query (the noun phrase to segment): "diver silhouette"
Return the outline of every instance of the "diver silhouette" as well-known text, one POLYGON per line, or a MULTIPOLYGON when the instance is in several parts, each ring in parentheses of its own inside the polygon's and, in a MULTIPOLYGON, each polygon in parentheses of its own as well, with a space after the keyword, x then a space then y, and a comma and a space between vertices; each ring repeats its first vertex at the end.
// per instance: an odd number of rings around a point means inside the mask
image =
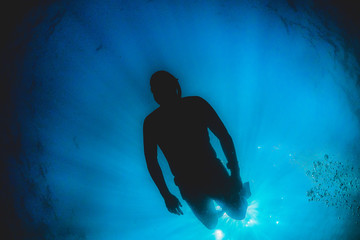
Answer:
POLYGON ((145 118, 143 128, 144 149, 147 166, 150 174, 165 201, 168 211, 175 214, 182 215, 181 204, 177 197, 170 193, 157 160, 157 147, 158 145, 168 162, 171 171, 174 176, 174 182, 178 186, 183 199, 187 202, 195 215, 207 228, 212 229, 216 227, 219 218, 224 212, 233 219, 242 220, 245 216, 248 205, 246 200, 250 195, 249 183, 242 184, 233 141, 224 125, 210 104, 200 97, 181 97, 181 89, 177 78, 165 71, 158 71, 152 75, 150 82, 151 90, 155 100, 160 106, 145 118), (230 176, 222 163, 218 158, 210 142, 208 130, 209 128, 219 140, 228 162, 227 166, 231 173, 230 176), (223 210, 216 210, 213 200, 217 202, 223 210))

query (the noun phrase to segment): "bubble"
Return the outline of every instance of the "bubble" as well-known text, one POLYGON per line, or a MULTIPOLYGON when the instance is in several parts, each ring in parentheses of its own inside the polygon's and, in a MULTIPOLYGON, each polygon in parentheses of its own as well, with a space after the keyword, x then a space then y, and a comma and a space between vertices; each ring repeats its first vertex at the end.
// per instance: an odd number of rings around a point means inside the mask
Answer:
POLYGON ((354 167, 343 163, 339 161, 329 161, 329 155, 325 153, 323 161, 313 161, 313 169, 308 169, 305 174, 310 178, 311 178, 314 185, 307 193, 308 201, 314 201, 323 202, 327 207, 331 207, 348 209, 354 216, 356 213, 360 214, 360 201, 356 195, 359 191, 360 187, 359 179, 360 169, 354 168, 354 167))

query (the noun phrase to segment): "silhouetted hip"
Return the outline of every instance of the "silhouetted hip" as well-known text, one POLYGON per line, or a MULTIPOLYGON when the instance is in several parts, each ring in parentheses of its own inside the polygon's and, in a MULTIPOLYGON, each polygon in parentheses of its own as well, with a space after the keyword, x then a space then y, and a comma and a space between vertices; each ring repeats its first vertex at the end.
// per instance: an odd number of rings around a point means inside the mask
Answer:
POLYGON ((184 200, 191 199, 205 195, 214 198, 221 198, 226 195, 227 195, 233 190, 231 181, 228 173, 224 166, 217 158, 216 161, 210 161, 200 169, 189 169, 186 175, 179 177, 175 177, 175 182, 178 186, 180 190, 182 196, 184 200))

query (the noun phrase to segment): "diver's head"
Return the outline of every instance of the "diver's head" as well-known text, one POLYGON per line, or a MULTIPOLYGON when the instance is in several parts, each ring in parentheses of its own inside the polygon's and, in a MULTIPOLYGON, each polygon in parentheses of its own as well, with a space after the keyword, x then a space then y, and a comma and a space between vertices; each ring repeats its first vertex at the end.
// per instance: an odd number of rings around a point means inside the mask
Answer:
POLYGON ((177 79, 171 74, 165 71, 156 71, 152 76, 150 80, 151 91, 152 91, 155 101, 160 105, 167 105, 171 104, 175 102, 181 98, 181 89, 177 79))

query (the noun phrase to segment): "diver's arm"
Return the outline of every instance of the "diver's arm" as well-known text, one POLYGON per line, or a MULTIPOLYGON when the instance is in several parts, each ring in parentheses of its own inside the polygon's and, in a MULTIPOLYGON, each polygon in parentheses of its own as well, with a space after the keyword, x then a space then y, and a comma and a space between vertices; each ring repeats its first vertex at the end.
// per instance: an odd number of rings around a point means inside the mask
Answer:
POLYGON ((208 128, 210 129, 219 140, 223 150, 228 162, 227 166, 231 172, 231 176, 238 177, 239 175, 239 169, 238 162, 234 145, 233 141, 230 135, 219 117, 213 108, 204 100, 202 101, 205 103, 206 111, 205 116, 206 116, 208 128))
POLYGON ((167 186, 166 185, 161 169, 158 163, 156 158, 148 157, 146 157, 147 167, 150 174, 160 193, 165 200, 171 194, 167 186))
POLYGON ((230 170, 231 172, 231 176, 239 176, 239 168, 237 158, 233 141, 230 135, 228 133, 224 135, 220 139, 219 137, 221 145, 225 155, 228 161, 227 166, 230 170))
POLYGON ((148 170, 153 180, 161 194, 164 199, 168 197, 171 193, 169 191, 168 187, 167 187, 160 167, 158 163, 157 156, 157 145, 155 141, 153 139, 151 132, 151 128, 148 124, 146 120, 145 120, 143 129, 144 151, 148 170))
POLYGON ((180 208, 182 206, 179 200, 172 194, 170 192, 166 184, 160 167, 157 158, 157 145, 153 138, 151 131, 151 128, 146 120, 145 120, 143 129, 144 151, 148 170, 150 174, 160 193, 165 201, 166 206, 169 212, 179 215, 184 214, 180 208))
POLYGON ((223 150, 228 162, 227 166, 231 172, 231 176, 239 176, 239 169, 238 162, 237 158, 233 141, 231 137, 225 128, 224 126, 223 130, 221 126, 215 126, 209 129, 219 138, 223 150))

